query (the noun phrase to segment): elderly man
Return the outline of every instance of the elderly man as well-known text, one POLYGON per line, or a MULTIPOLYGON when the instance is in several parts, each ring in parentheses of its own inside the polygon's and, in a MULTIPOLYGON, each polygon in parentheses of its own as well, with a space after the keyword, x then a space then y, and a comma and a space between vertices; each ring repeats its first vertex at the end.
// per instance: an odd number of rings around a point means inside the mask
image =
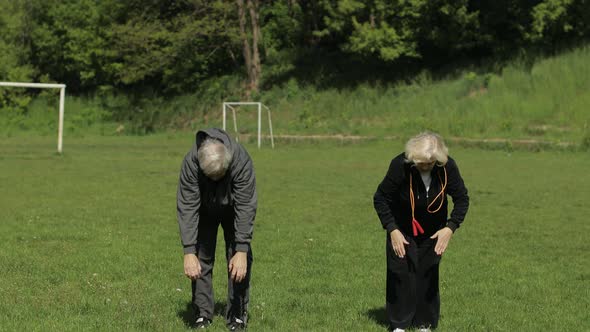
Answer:
POLYGON ((181 170, 177 194, 177 214, 182 244, 184 248, 184 271, 186 276, 192 280, 192 300, 197 312, 195 328, 205 328, 210 325, 214 312, 214 304, 212 280, 217 234, 219 223, 223 228, 228 268, 228 299, 226 313, 226 322, 230 331, 244 330, 246 326, 249 297, 249 286, 252 262, 252 251, 250 245, 257 206, 257 199, 254 170, 251 158, 243 147, 231 139, 225 131, 213 128, 196 132, 196 143, 184 158, 181 170))

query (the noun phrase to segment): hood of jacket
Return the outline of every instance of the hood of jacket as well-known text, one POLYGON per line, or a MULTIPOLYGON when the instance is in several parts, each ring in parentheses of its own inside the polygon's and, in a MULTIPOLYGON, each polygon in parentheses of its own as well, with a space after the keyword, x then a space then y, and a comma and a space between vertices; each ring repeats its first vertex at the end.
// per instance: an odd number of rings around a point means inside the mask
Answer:
MULTIPOLYGON (((232 138, 228 134, 228 133, 221 129, 215 128, 206 129, 200 130, 196 133, 196 144, 198 149, 203 142, 204 142, 207 137, 210 137, 218 140, 222 142, 225 146, 232 149, 234 144, 232 138)), ((233 151, 233 149, 230 150, 233 151)))

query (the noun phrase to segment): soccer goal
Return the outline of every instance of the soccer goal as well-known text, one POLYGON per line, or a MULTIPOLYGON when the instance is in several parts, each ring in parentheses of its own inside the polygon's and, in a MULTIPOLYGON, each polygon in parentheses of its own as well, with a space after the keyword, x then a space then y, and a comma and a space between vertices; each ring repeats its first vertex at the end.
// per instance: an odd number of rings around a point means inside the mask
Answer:
POLYGON ((271 116, 271 112, 269 108, 260 102, 223 102, 223 109, 222 113, 223 117, 223 130, 226 130, 226 125, 227 109, 231 110, 233 117, 233 121, 234 129, 236 136, 236 141, 238 138, 238 134, 236 112, 236 107, 245 106, 256 106, 258 113, 258 148, 262 147, 261 146, 262 130, 262 108, 265 108, 267 110, 268 118, 268 123, 271 142, 272 148, 274 148, 274 140, 273 133, 271 116))
POLYGON ((58 153, 62 154, 63 142, 63 128, 64 112, 65 92, 66 84, 57 84, 35 83, 29 83, 7 82, 0 82, 0 87, 13 87, 36 88, 50 88, 60 89, 59 113, 58 136, 58 142, 57 147, 58 153))

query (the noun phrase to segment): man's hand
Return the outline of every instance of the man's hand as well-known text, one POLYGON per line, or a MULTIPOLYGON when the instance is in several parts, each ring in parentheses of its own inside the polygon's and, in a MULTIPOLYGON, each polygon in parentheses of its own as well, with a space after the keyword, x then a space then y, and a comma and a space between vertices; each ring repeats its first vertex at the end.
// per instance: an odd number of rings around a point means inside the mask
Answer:
POLYGON ((185 254, 184 257, 184 272, 186 276, 192 280, 195 280, 201 277, 201 268, 199 260, 196 254, 185 254))
POLYGON ((236 282, 241 282, 245 278, 247 271, 247 252, 236 252, 229 262, 229 272, 232 280, 236 282))
POLYGON ((390 233, 390 237, 392 246, 395 253, 399 258, 403 258, 406 254, 405 245, 409 245, 409 243, 405 238, 404 236, 399 230, 395 229, 390 233))
POLYGON ((437 239, 437 242, 435 246, 435 251, 438 256, 442 255, 446 249, 451 238, 453 234, 453 231, 448 227, 446 227, 438 231, 432 236, 429 238, 433 239, 437 239))

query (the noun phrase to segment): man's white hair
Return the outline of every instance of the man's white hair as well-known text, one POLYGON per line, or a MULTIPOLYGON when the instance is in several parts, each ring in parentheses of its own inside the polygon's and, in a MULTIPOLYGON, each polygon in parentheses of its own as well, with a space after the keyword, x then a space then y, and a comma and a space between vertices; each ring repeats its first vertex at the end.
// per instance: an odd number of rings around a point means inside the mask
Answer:
POLYGON ((444 142, 443 138, 438 134, 430 132, 423 132, 408 140, 405 147, 405 157, 408 162, 421 163, 427 163, 435 161, 441 166, 446 164, 448 160, 448 149, 444 142))
POLYGON ((218 140, 210 138, 207 138, 200 146, 198 150, 197 156, 199 163, 201 169, 206 176, 214 180, 217 180, 224 176, 230 165, 232 158, 232 153, 223 143, 218 140))

